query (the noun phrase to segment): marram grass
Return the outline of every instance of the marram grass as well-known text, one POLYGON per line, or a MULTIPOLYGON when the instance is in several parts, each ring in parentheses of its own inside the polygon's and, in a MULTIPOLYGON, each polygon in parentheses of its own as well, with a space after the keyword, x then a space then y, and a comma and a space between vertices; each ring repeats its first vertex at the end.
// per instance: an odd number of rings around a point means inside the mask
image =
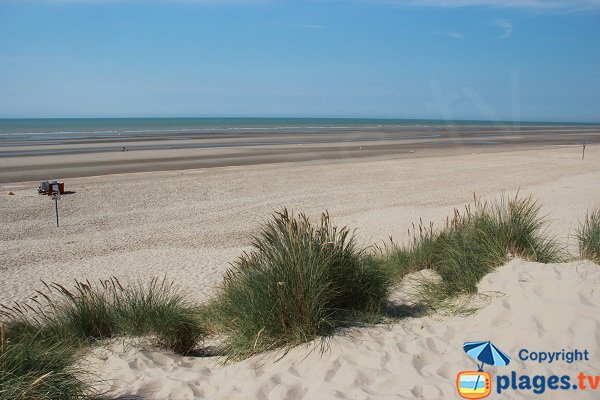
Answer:
POLYGON ((441 303, 449 297, 477 292, 477 283, 486 275, 505 262, 512 256, 518 256, 528 260, 546 263, 563 261, 567 258, 565 251, 553 238, 548 236, 545 231, 546 219, 540 215, 540 205, 530 197, 521 198, 516 195, 513 199, 504 197, 494 202, 482 202, 476 199, 473 206, 467 206, 463 212, 455 210, 454 214, 441 229, 435 230, 433 225, 413 227, 412 234, 412 242, 405 246, 394 246, 387 254, 389 267, 394 268, 398 277, 402 277, 405 273, 426 269, 434 270, 441 276, 441 283, 426 283, 423 292, 427 294, 428 302, 441 303))
POLYGON ((191 302, 170 283, 165 280, 153 279, 149 285, 136 284, 124 287, 115 277, 97 284, 93 284, 88 281, 75 283, 74 288, 70 289, 58 284, 46 284, 46 291, 38 291, 38 297, 31 300, 35 302, 35 308, 28 303, 18 304, 0 309, 0 314, 7 323, 7 336, 14 337, 30 332, 38 332, 37 335, 47 340, 59 340, 68 339, 83 345, 88 344, 96 340, 122 336, 154 336, 158 344, 180 354, 185 354, 193 350, 204 335, 198 307, 191 302))
POLYGON ((583 222, 579 226, 577 230, 576 235, 578 241, 580 257, 588 259, 600 264, 600 206, 589 212, 588 212, 583 222))
POLYGON ((226 335, 226 353, 229 358, 238 359, 263 351, 280 348, 285 348, 320 337, 331 335, 339 327, 351 325, 380 316, 389 292, 391 281, 390 276, 383 268, 371 262, 364 249, 358 247, 349 229, 332 226, 329 215, 322 214, 319 224, 313 224, 305 214, 294 215, 286 210, 273 216, 253 242, 253 250, 241 256, 227 273, 219 293, 211 308, 217 324, 226 335))
POLYGON ((34 334, 26 333, 12 339, 7 338, 5 326, 0 323, 0 400, 64 400, 91 399, 93 395, 93 383, 88 374, 75 367, 77 349, 72 342, 59 340, 49 340, 34 334))
POLYGON ((186 354, 196 348, 205 334, 199 308, 191 302, 170 283, 164 280, 152 280, 148 286, 140 284, 123 287, 115 277, 95 285, 88 282, 76 282, 72 290, 58 284, 50 284, 29 302, 0 307, 0 316, 4 322, 0 323, 0 400, 99 399, 93 396, 94 382, 84 371, 75 367, 77 352, 98 340, 120 336, 148 336, 156 338, 158 345, 181 354, 186 354))

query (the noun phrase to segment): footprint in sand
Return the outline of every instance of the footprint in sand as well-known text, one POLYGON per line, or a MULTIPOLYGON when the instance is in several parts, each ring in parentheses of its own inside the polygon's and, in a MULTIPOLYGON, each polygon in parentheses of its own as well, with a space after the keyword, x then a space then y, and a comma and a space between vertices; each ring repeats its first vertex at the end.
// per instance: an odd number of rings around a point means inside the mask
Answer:
POLYGON ((533 316, 532 315, 532 319, 536 325, 538 337, 543 336, 544 336, 545 332, 546 332, 543 326, 543 325, 537 317, 533 316))
POLYGON ((581 293, 580 291, 579 296, 580 302, 584 305, 593 307, 597 307, 596 303, 595 305, 594 303, 586 293, 581 293))
POLYGON ((127 363, 130 368, 134 370, 144 370, 148 367, 148 363, 142 360, 142 359, 137 358, 127 363))
POLYGON ((419 355, 414 355, 416 356, 413 356, 411 363, 414 367, 417 372, 420 373, 421 373, 421 369, 423 368, 424 364, 424 362, 419 355))
POLYGON ((424 399, 429 399, 434 400, 443 399, 443 393, 437 388, 433 386, 415 386, 411 391, 411 392, 415 398, 424 399))
POLYGON ((456 375, 456 366, 452 364, 448 363, 443 363, 437 370, 437 374, 442 377, 445 378, 449 379, 450 378, 454 378, 456 375))
POLYGON ((325 382, 331 382, 331 381, 335 376, 342 366, 342 363, 338 360, 336 360, 333 364, 332 368, 328 370, 325 374, 325 382))
POLYGON ((269 379, 273 384, 278 385, 282 383, 282 380, 280 374, 275 374, 269 379))

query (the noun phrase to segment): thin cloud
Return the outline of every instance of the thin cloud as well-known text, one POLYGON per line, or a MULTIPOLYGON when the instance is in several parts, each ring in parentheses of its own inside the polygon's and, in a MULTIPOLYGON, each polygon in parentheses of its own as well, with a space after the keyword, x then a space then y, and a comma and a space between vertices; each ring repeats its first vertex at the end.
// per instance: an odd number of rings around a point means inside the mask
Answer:
POLYGON ((487 7, 544 10, 579 10, 600 9, 600 0, 379 0, 380 3, 384 3, 408 6, 439 7, 451 7, 455 8, 466 7, 487 7))
POLYGON ((464 38, 464 36, 462 33, 454 31, 448 31, 450 32, 446 32, 445 35, 454 39, 460 40, 464 38))
MULTIPOLYGON (((277 0, 153 0, 157 3, 176 3, 180 4, 183 3, 194 4, 217 5, 229 5, 252 4, 269 3, 277 0)), ((145 3, 149 0, 20 0, 21 2, 38 3, 74 4, 120 3, 145 3)), ((0 0, 0 4, 3 3, 18 2, 19 0, 0 0)))
POLYGON ((297 29, 318 30, 324 29, 328 28, 324 25, 315 24, 297 23, 274 23, 270 25, 273 27, 277 27, 293 29, 297 29))
POLYGON ((493 21, 493 25, 497 26, 503 30, 502 35, 501 33, 500 38, 507 38, 511 36, 513 31, 513 24, 509 21, 501 19, 497 19, 493 21))
POLYGON ((61 57, 53 57, 44 55, 28 54, 0 54, 0 62, 32 62, 49 60, 54 59, 63 58, 61 57))
POLYGON ((464 39, 464 37, 463 33, 456 31, 448 31, 444 32, 437 32, 431 33, 434 35, 443 36, 451 38, 456 40, 460 40, 464 39))
MULTIPOLYGON (((579 10, 600 9, 600 0, 320 0, 323 1, 341 1, 374 2, 410 6, 443 7, 492 7, 507 8, 551 10, 579 10)), ((269 3, 279 0, 153 0, 157 2, 168 3, 187 3, 210 4, 216 5, 221 4, 236 4, 269 3)), ((137 2, 142 4, 146 0, 26 0, 30 2, 63 3, 99 3, 103 2, 118 3, 137 2)), ((0 0, 0 3, 14 1, 16 0, 0 0)))
POLYGON ((300 23, 294 23, 272 22, 267 23, 261 23, 245 25, 245 26, 249 26, 257 28, 272 29, 281 29, 304 30, 322 30, 327 28, 327 26, 318 24, 300 23))

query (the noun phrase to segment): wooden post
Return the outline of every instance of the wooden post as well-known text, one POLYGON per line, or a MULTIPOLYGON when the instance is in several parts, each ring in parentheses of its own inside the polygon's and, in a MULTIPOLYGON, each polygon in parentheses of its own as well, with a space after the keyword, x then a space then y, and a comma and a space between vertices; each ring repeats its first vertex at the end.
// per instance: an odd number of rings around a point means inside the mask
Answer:
POLYGON ((60 196, 59 192, 53 192, 52 195, 53 200, 54 198, 55 203, 56 221, 57 227, 59 227, 59 218, 58 205, 58 201, 60 197, 60 196))

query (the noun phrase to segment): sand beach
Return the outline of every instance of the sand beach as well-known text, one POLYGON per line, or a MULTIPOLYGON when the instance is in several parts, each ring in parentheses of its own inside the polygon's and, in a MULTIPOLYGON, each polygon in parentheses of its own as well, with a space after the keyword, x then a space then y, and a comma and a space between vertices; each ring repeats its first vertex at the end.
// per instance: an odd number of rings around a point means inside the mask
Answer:
MULTIPOLYGON (((331 339, 326 352, 321 354, 315 343, 297 347, 283 357, 279 354, 270 354, 223 366, 220 359, 183 357, 147 348, 142 350, 126 342, 116 341, 96 351, 84 361, 107 380, 107 386, 116 394, 135 394, 141 398, 158 399, 425 399, 431 400, 460 398, 456 392, 455 379, 459 371, 476 371, 477 367, 463 352, 462 345, 465 340, 483 339, 502 344, 504 350, 514 359, 509 366, 485 368, 493 375, 504 373, 503 368, 528 376, 570 375, 574 379, 581 372, 596 375, 599 367, 598 327, 597 310, 600 300, 597 289, 600 279, 599 265, 586 262, 552 265, 513 260, 485 278, 479 285, 483 307, 475 314, 465 317, 445 317, 407 318, 397 323, 346 332, 331 339), (543 363, 519 360, 517 356, 521 350, 558 351, 585 347, 590 353, 590 361, 543 363)), ((561 391, 543 395, 525 390, 513 390, 509 388, 500 395, 494 391, 489 398, 518 399, 594 399, 598 396, 593 390, 561 391)))
MULTIPOLYGON (((68 285, 76 279, 99 280, 114 276, 123 282, 166 276, 201 303, 213 295, 230 263, 250 246, 251 237, 271 213, 285 207, 315 216, 328 209, 336 224, 354 228, 361 243, 382 245, 391 236, 396 243, 408 240, 407 228, 420 219, 441 225, 454 208, 472 202, 473 194, 489 200, 505 194, 532 195, 543 204, 543 213, 548 215, 549 230, 575 255, 577 250, 573 231, 588 210, 600 203, 600 147, 589 144, 582 162, 580 144, 533 146, 521 150, 509 147, 485 148, 461 147, 448 152, 438 149, 399 156, 384 155, 247 165, 114 174, 65 178, 68 192, 59 202, 61 228, 55 226, 53 201, 36 193, 37 181, 2 183, 2 207, 0 303, 25 300, 45 281, 68 285)), ((282 358, 268 353, 224 366, 220 357, 183 357, 154 348, 130 346, 118 339, 92 351, 83 361, 103 379, 112 395, 134 395, 141 399, 414 399, 458 398, 454 384, 458 371, 476 368, 460 347, 464 341, 492 340, 515 359, 511 369, 520 374, 600 374, 600 353, 598 333, 600 267, 587 261, 545 265, 514 259, 480 281, 481 309, 472 315, 408 317, 394 323, 350 330, 330 339, 328 351, 321 355, 312 344, 296 348, 282 358), (575 347, 588 349, 591 360, 580 363, 539 364, 518 360, 517 353, 523 348, 552 351, 575 347)), ((547 399, 592 399, 598 396, 592 391, 554 391, 547 399)), ((502 398, 542 398, 533 392, 506 390, 502 398)), ((79 154, 76 162, 89 163, 89 156, 79 154)), ((28 159, 11 158, 15 165, 29 163, 28 159)), ((61 178, 59 167, 52 177, 61 178)))

